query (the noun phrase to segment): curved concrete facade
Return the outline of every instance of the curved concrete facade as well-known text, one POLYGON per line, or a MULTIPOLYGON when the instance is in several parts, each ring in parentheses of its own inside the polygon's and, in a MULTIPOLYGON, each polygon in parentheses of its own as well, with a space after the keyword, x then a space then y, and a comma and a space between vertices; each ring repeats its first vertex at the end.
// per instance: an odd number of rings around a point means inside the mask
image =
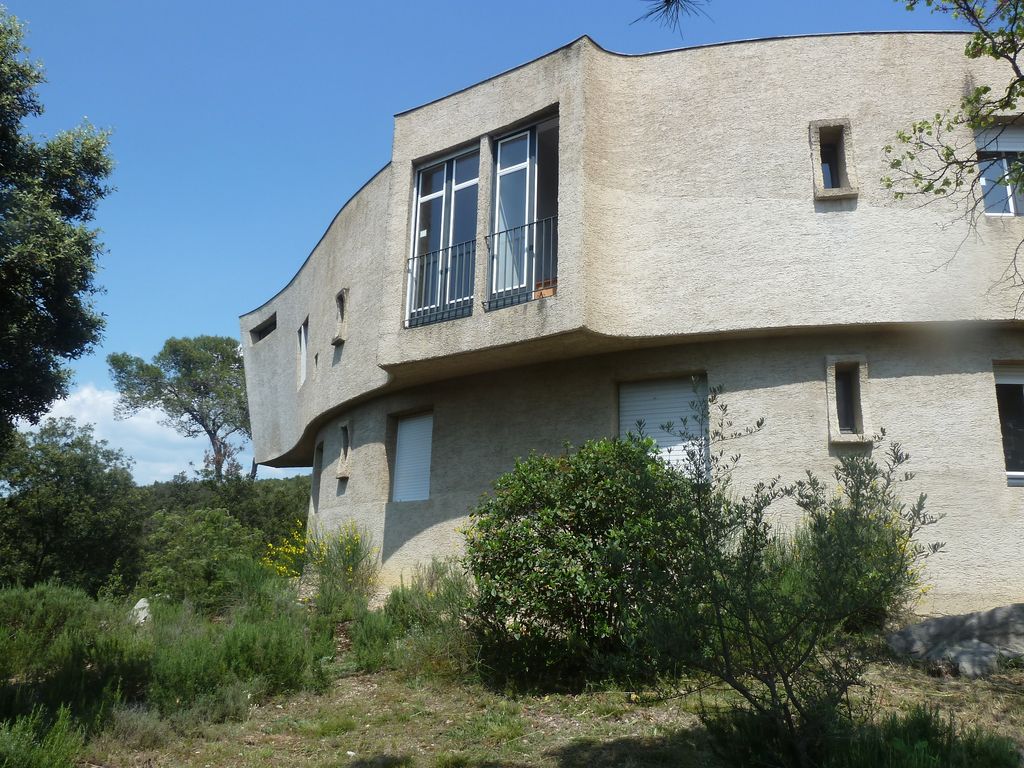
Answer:
POLYGON ((928 491, 931 510, 947 516, 928 536, 950 543, 930 566, 932 608, 979 608, 1024 598, 1024 488, 1007 486, 993 363, 1024 361, 1024 332, 1014 313, 1017 291, 991 289, 1024 231, 1021 217, 987 217, 972 231, 949 202, 894 202, 878 180, 887 172, 881 147, 912 121, 956 103, 969 86, 1005 80, 998 63, 964 59, 965 35, 896 33, 792 38, 746 42, 636 56, 612 55, 585 37, 536 61, 396 117, 392 160, 345 205, 289 286, 240 320, 257 461, 274 466, 317 466, 310 522, 325 528, 350 518, 372 530, 381 547, 385 579, 395 581, 417 561, 458 550, 464 516, 494 478, 531 450, 559 451, 563 443, 617 433, 620 383, 700 373, 724 391, 738 423, 765 416, 767 428, 744 444, 738 486, 775 474, 795 479, 807 468, 826 476, 839 452, 866 448, 835 436, 829 360, 861 360, 863 429, 884 427, 913 452, 916 489, 928 491), (485 312, 497 140, 515 130, 558 115, 557 293, 485 312), (471 316, 406 328, 406 297, 417 168, 474 147, 480 158, 474 300, 471 316), (424 410, 433 412, 429 499, 391 502, 397 419, 424 410), (844 127, 845 184, 841 195, 822 194, 815 125, 844 127), (308 328, 303 376, 299 337, 308 328))

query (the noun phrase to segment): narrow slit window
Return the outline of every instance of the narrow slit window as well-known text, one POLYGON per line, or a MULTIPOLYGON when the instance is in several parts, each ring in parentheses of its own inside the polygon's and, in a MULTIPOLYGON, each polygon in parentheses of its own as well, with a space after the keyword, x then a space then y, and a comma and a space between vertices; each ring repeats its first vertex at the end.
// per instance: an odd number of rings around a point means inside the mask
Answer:
POLYGON ((350 449, 350 434, 348 425, 343 425, 340 429, 340 442, 341 446, 340 451, 341 460, 348 460, 350 449))
POLYGON ((844 434, 856 434, 860 431, 858 427, 859 403, 859 365, 854 364, 850 365, 837 365, 835 373, 835 381, 836 409, 840 432, 844 434))
POLYGON ((826 141, 823 130, 822 140, 820 146, 820 156, 823 182, 823 186, 827 189, 836 189, 842 187, 839 157, 840 157, 841 135, 838 140, 832 139, 826 141))
POLYGON ((335 335, 331 342, 335 346, 339 346, 345 342, 347 335, 347 316, 348 288, 341 290, 336 296, 336 306, 337 314, 335 335))
POLYGON ((298 330, 298 383, 300 387, 305 382, 308 363, 308 343, 309 323, 308 316, 298 330))
POLYGON ((322 475, 324 446, 322 441, 316 444, 314 454, 313 471, 311 481, 311 500, 312 510, 314 514, 318 513, 320 497, 320 490, 322 475))

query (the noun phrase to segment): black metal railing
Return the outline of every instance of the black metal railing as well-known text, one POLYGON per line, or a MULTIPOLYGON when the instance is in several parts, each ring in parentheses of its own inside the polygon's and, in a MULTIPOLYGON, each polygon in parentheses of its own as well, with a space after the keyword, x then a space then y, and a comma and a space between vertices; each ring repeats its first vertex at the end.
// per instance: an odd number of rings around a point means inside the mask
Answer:
POLYGON ((493 234, 488 239, 490 262, 490 281, 488 298, 484 302, 484 309, 488 311, 555 295, 557 288, 557 217, 551 217, 493 234))
POLYGON ((413 256, 408 260, 407 275, 408 282, 407 327, 443 321, 467 316, 472 313, 476 245, 476 241, 469 241, 424 254, 413 256))

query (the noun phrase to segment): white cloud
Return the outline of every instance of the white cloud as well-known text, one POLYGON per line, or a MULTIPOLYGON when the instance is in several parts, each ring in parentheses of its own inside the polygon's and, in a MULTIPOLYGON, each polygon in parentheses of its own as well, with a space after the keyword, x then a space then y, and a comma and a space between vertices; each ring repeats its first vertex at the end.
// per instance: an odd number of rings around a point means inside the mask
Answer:
MULTIPOLYGON (((190 461, 196 469, 202 466, 204 450, 209 446, 205 439, 183 437, 172 429, 159 423, 162 413, 153 409, 146 409, 127 419, 121 420, 114 419, 114 407, 117 397, 117 391, 101 389, 90 383, 73 390, 67 398, 54 403, 48 415, 55 417, 73 416, 79 423, 94 424, 96 437, 107 441, 112 447, 119 448, 128 456, 134 459, 133 474, 138 485, 168 480, 181 471, 191 474, 190 461)), ((277 469, 261 467, 259 473, 260 478, 280 477, 308 473, 308 469, 277 469)), ((243 467, 247 470, 251 459, 251 451, 238 457, 243 467)))

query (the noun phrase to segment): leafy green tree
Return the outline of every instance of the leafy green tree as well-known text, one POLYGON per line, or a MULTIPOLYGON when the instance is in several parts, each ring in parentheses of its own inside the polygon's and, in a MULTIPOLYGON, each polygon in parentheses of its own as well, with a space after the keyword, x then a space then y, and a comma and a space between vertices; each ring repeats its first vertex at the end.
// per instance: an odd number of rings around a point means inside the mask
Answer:
POLYGON ((102 249, 95 229, 88 228, 98 202, 112 189, 104 183, 114 167, 108 152, 108 134, 87 124, 39 141, 26 132, 24 122, 44 112, 36 89, 45 79, 41 65, 28 59, 21 24, 0 6, 0 438, 10 438, 15 420, 21 418, 36 423, 52 402, 66 394, 71 373, 61 364, 87 353, 100 338, 104 318, 94 307, 96 260, 102 249))
POLYGON ((169 481, 159 482, 140 488, 143 508, 148 516, 161 511, 185 511, 203 508, 224 508, 243 525, 259 531, 262 544, 276 543, 288 537, 299 521, 305 522, 308 513, 310 480, 308 475, 287 478, 254 480, 242 476, 227 474, 221 483, 205 477, 190 479, 182 472, 169 481))
POLYGON ((141 358, 124 353, 110 354, 107 360, 119 398, 115 411, 117 417, 126 418, 145 408, 162 410, 166 417, 161 423, 188 437, 206 436, 212 448, 206 459, 217 482, 223 480, 225 467, 239 450, 232 442, 233 437, 251 438, 242 356, 237 341, 229 337, 215 336, 199 336, 192 338, 172 338, 167 340, 159 353, 148 363, 141 358))
POLYGON ((16 433, 7 451, 0 458, 0 584, 31 586, 49 579, 76 586, 94 595, 113 575, 132 582, 138 565, 142 520, 137 511, 137 493, 130 470, 131 463, 120 450, 108 448, 105 441, 95 441, 91 425, 79 426, 71 419, 47 419, 36 432, 16 433))
POLYGON ((214 612, 225 607, 225 603, 238 591, 238 560, 253 560, 257 551, 257 538, 254 532, 241 524, 225 510, 215 508, 156 513, 152 520, 152 530, 146 541, 146 553, 140 587, 152 594, 164 594, 175 600, 187 599, 204 611, 214 612))

